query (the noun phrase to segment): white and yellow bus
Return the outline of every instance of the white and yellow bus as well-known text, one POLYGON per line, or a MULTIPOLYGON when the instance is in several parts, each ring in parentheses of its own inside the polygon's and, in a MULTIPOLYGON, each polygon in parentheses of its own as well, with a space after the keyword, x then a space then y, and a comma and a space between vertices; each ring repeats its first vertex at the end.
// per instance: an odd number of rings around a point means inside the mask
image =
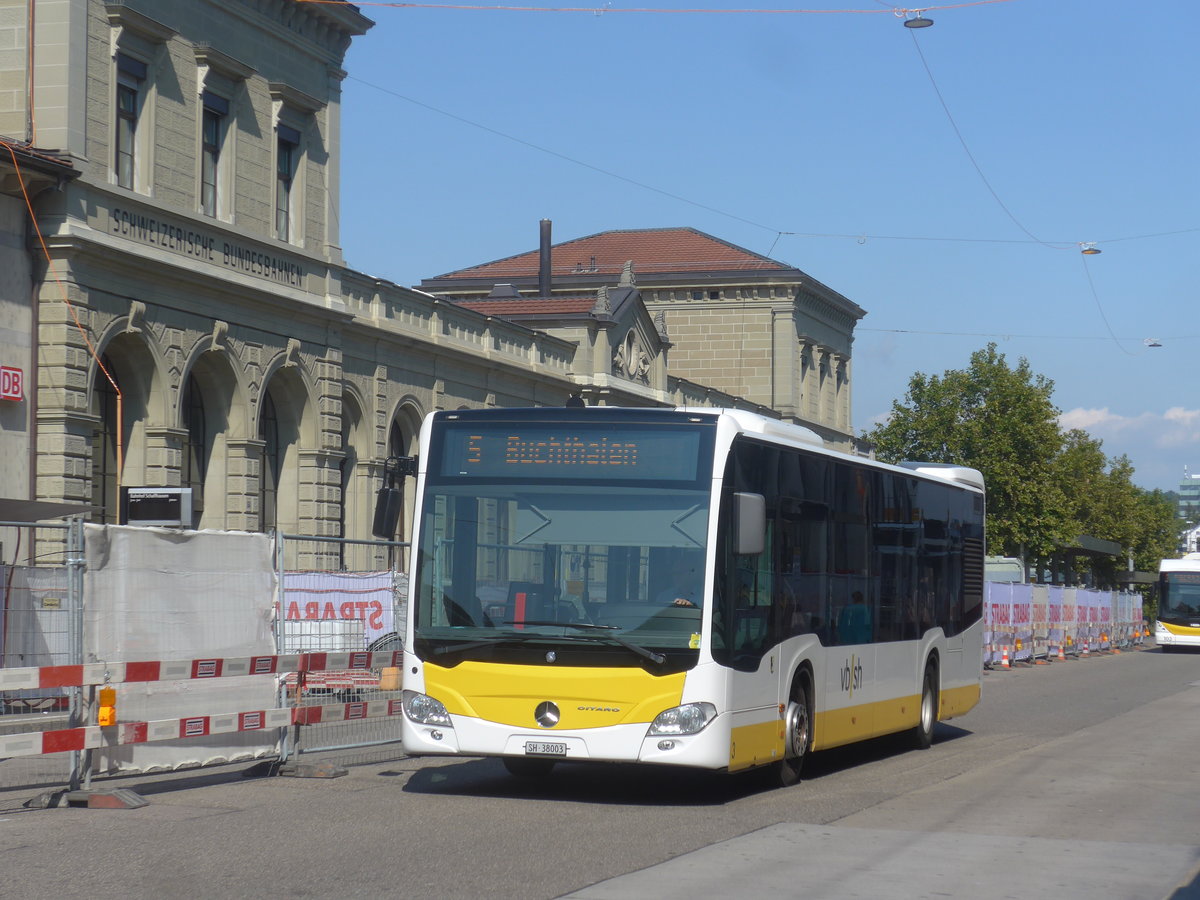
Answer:
POLYGON ((917 746, 929 747, 936 721, 968 712, 979 700, 982 672, 984 484, 975 469, 931 464, 891 466, 827 449, 812 431, 736 410, 597 408, 442 411, 426 417, 421 433, 404 680, 403 744, 408 754, 500 757, 513 774, 544 775, 559 761, 635 762, 734 771, 774 764, 783 783, 795 783, 807 752, 909 730, 917 746))
POLYGON ((1157 585, 1158 613, 1155 629, 1156 642, 1166 653, 1178 647, 1200 647, 1200 553, 1192 552, 1179 559, 1165 559, 1160 561, 1159 578, 1157 585))

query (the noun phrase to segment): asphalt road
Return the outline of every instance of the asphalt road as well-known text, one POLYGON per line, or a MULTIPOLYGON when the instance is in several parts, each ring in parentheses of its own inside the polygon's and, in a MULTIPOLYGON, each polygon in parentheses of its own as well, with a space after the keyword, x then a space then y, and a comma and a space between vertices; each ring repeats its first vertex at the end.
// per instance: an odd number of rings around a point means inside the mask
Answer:
POLYGON ((349 772, 337 779, 247 778, 230 769, 110 781, 143 794, 151 804, 136 810, 26 809, 19 805, 32 792, 0 794, 0 897, 272 897, 367 897, 386 896, 584 898, 774 895, 828 898, 1011 897, 1200 898, 1200 779, 1195 778, 1200 740, 1200 654, 1169 654, 1148 650, 986 674, 983 703, 966 717, 938 725, 935 747, 921 753, 892 738, 813 756, 800 786, 774 790, 754 776, 719 777, 672 771, 563 765, 545 780, 513 779, 496 761, 411 761, 390 750, 335 754, 349 772))

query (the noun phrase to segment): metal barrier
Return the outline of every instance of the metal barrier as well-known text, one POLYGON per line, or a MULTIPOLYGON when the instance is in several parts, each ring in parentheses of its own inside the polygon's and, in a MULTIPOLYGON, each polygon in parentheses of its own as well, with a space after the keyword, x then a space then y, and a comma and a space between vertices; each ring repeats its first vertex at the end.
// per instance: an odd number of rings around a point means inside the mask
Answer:
POLYGON ((1132 592, 1100 591, 1058 586, 988 582, 985 587, 985 667, 992 667, 1023 663, 1045 662, 1057 658, 1080 658, 1099 652, 1118 652, 1124 648, 1140 645, 1144 639, 1141 595, 1132 592))
MULTIPOLYGON (((82 661, 82 518, 64 523, 0 522, 0 527, 15 536, 5 547, 11 549, 11 561, 0 559, 0 668, 73 664, 82 661), (59 548, 41 559, 35 554, 47 544, 59 548), (39 532, 51 532, 55 540, 39 543, 39 532), (30 562, 19 564, 23 554, 30 562)), ((0 735, 48 731, 79 726, 84 716, 82 689, 77 686, 0 690, 0 735)), ((0 787, 37 786, 68 783, 75 789, 81 783, 83 757, 79 752, 50 756, 0 759, 0 787)))
MULTIPOLYGON (((93 775, 209 764, 399 742, 400 690, 408 576, 398 568, 409 547, 406 543, 276 535, 273 544, 263 535, 85 526, 80 518, 66 525, 0 523, 34 540, 34 529, 56 531, 43 545, 57 550, 42 566, 0 562, 3 617, 0 624, 0 786, 4 788, 58 784, 87 787, 93 775), (122 685, 119 715, 103 726, 97 688, 122 685), (250 676, 220 692, 194 682, 207 677, 230 683, 236 673, 250 676), (191 669, 170 663, 130 663, 139 659, 190 660, 191 669), (193 656, 149 651, 185 647, 193 656), (70 681, 61 667, 79 668, 70 681), (354 654, 335 661, 321 654, 354 654), (243 671, 238 668, 245 659, 258 661, 243 671)), ((1142 598, 1133 594, 1056 587, 989 583, 985 598, 986 664, 1117 650, 1142 642, 1142 598)))
MULTIPOLYGON (((277 572, 280 596, 276 626, 277 645, 279 653, 402 651, 408 576, 400 570, 408 545, 404 542, 359 540, 276 534, 277 572)), ((307 703, 399 701, 401 666, 368 672, 324 671, 288 674, 282 679, 283 701, 294 706, 307 703)), ((400 741, 399 725, 385 717, 360 721, 297 723, 282 755, 388 744, 400 741)))
POLYGON ((251 732, 282 731, 286 726, 360 720, 401 714, 401 701, 360 702, 232 711, 214 715, 196 714, 149 721, 121 721, 117 715, 117 686, 158 682, 193 681, 271 675, 286 669, 303 674, 332 667, 352 672, 399 666, 401 652, 385 653, 304 654, 155 661, 133 661, 0 669, 0 689, 15 690, 67 687, 100 687, 97 724, 0 735, 0 757, 33 757, 72 751, 110 750, 130 745, 251 732))

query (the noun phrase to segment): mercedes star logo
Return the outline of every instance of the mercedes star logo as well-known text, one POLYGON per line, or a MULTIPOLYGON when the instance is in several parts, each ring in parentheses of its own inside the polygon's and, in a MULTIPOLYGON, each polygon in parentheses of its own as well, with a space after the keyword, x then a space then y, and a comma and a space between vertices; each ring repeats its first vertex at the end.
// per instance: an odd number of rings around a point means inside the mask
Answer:
POLYGON ((557 725, 560 719, 560 710, 554 702, 546 701, 538 705, 535 711, 535 719, 543 728, 551 728, 557 725))

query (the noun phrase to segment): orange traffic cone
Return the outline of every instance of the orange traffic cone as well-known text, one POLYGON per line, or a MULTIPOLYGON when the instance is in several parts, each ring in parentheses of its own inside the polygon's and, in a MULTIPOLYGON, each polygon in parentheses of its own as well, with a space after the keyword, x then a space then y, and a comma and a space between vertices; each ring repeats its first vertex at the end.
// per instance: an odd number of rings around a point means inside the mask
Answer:
POLYGON ((1001 665, 1002 668, 1010 668, 1010 662, 1008 648, 1006 645, 1002 646, 1001 665))
POLYGON ((1060 660, 1066 660, 1064 649, 1062 642, 1058 645, 1058 649, 1057 658, 1060 660))

